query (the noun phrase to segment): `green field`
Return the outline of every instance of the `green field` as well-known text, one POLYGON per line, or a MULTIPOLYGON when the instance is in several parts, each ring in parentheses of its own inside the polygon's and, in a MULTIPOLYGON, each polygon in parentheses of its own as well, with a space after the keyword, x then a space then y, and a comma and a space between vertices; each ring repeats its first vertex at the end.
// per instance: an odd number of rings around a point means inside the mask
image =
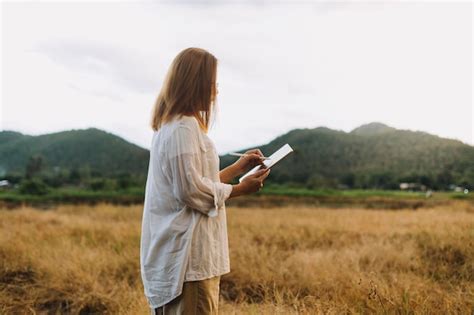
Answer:
MULTIPOLYGON (((408 203, 418 202, 428 202, 432 203, 460 199, 470 201, 474 201, 474 194, 470 193, 469 194, 450 192, 434 192, 430 198, 427 198, 424 192, 414 192, 394 190, 368 190, 354 189, 350 190, 322 189, 310 189, 302 187, 294 187, 272 184, 268 184, 264 189, 253 196, 238 198, 244 201, 259 198, 259 200, 293 200, 304 199, 305 203, 313 201, 318 203, 343 205, 346 204, 360 204, 372 202, 385 203, 403 202, 404 208, 408 203)), ((8 190, 0 191, 0 202, 13 205, 24 204, 32 205, 54 203, 68 203, 73 204, 107 202, 117 204, 139 204, 143 202, 144 198, 144 189, 141 187, 137 187, 120 190, 102 190, 96 191, 88 189, 75 187, 51 189, 44 195, 23 194, 16 190, 8 190)), ((232 200, 233 204, 240 201, 232 200)))
POLYGON ((48 193, 42 195, 22 194, 15 190, 5 191, 0 191, 0 201, 8 203, 30 203, 32 204, 46 202, 69 203, 107 202, 126 204, 134 204, 143 202, 144 192, 142 188, 130 188, 126 190, 118 190, 94 191, 86 189, 74 188, 60 188, 56 189, 50 189, 48 193))
MULTIPOLYGON (((389 190, 359 189, 347 189, 343 190, 329 189, 312 189, 297 187, 290 187, 282 185, 269 185, 259 194, 268 195, 299 196, 312 197, 330 197, 353 198, 382 197, 387 197, 403 199, 426 199, 426 194, 423 192, 411 191, 389 190)), ((437 191, 439 192, 434 192, 431 198, 442 199, 474 199, 474 193, 466 194, 459 192, 455 192, 437 191)))

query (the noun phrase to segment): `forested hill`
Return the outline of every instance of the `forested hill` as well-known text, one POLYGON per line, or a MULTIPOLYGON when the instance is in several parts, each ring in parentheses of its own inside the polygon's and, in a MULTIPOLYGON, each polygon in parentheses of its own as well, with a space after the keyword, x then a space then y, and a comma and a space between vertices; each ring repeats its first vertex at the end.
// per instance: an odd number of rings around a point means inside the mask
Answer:
MULTIPOLYGON (((474 147, 455 140, 441 138, 427 133, 396 129, 380 123, 371 123, 357 128, 348 133, 323 127, 311 129, 296 129, 280 136, 269 143, 259 146, 265 155, 269 155, 285 143, 289 143, 296 151, 274 168, 268 180, 279 183, 297 183, 312 187, 398 188, 400 182, 410 182, 419 183, 435 189, 447 188, 452 184, 466 187, 472 189, 474 181, 474 147)), ((93 128, 82 130, 73 130, 37 136, 31 136, 11 131, 0 131, 0 175, 11 174, 25 175, 28 164, 34 168, 36 162, 32 163, 32 158, 41 158, 41 173, 69 172, 73 170, 89 173, 93 176, 109 176, 124 173, 146 177, 149 155, 148 151, 113 134, 93 128)), ((221 159, 221 168, 235 161, 235 157, 224 155, 221 159)))
MULTIPOLYGON (((432 188, 446 188, 452 184, 473 188, 474 181, 474 147, 453 139, 446 139, 420 131, 399 130, 380 123, 371 123, 357 128, 348 133, 323 127, 311 129, 296 129, 280 136, 267 144, 259 146, 265 155, 269 155, 285 143, 289 143, 295 151, 273 169, 269 179, 281 183, 296 182, 312 187, 321 187, 398 188, 400 182, 413 182, 423 184, 432 188)), ((226 155, 221 158, 221 166, 226 166, 236 159, 226 155)), ((238 151, 245 152, 248 148, 238 151)))
POLYGON ((28 161, 33 157, 42 157, 42 169, 47 171, 60 170, 85 169, 103 175, 109 175, 119 173, 144 173, 147 169, 149 152, 148 151, 113 134, 94 128, 82 130, 73 130, 36 136, 24 135, 18 132, 6 131, 0 132, 0 173, 24 173, 28 161))

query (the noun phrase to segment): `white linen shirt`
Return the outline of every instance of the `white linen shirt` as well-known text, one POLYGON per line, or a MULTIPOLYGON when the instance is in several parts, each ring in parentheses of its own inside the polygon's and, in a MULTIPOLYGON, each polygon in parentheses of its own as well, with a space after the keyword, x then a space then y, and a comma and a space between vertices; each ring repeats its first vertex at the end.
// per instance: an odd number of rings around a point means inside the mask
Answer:
POLYGON ((219 173, 219 157, 212 141, 200 128, 196 118, 189 116, 182 116, 161 126, 159 130, 154 132, 151 145, 142 222, 140 253, 141 273, 145 295, 151 308, 156 308, 162 306, 181 294, 184 281, 201 280, 230 272, 225 204, 232 191, 232 185, 220 182, 219 173))

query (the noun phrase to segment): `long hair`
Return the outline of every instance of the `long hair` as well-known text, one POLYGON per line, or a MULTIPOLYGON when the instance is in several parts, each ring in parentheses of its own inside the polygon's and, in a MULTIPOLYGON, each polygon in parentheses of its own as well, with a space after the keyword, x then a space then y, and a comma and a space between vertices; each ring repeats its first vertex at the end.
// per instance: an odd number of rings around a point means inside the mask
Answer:
POLYGON ((204 49, 192 47, 183 50, 175 57, 167 73, 160 92, 155 102, 152 116, 151 125, 152 129, 156 131, 165 123, 175 118, 183 115, 194 116, 197 120, 202 130, 207 133, 209 129, 211 114, 215 106, 216 92, 217 61, 216 57, 204 49))

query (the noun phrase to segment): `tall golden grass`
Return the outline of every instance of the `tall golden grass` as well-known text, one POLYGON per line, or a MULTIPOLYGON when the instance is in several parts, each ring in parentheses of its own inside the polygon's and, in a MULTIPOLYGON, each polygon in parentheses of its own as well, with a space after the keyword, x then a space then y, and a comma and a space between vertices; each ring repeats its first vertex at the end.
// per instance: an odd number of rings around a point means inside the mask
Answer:
MULTIPOLYGON (((471 314, 474 308, 474 206, 467 203, 456 202, 448 206, 400 210, 329 209, 299 206, 291 206, 263 209, 255 207, 239 208, 228 208, 229 241, 231 257, 231 273, 222 276, 220 306, 221 314, 471 314)), ((140 278, 139 263, 140 226, 142 210, 141 206, 114 206, 103 204, 96 206, 61 206, 51 210, 41 210, 25 207, 12 210, 0 210, 0 314, 149 314, 140 278)))

